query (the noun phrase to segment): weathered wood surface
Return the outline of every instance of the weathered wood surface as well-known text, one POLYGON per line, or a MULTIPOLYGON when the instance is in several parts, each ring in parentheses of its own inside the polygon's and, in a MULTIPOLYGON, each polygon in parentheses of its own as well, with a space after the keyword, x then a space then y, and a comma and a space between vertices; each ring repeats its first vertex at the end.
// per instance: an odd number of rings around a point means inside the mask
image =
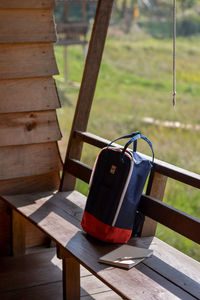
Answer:
POLYGON ((68 256, 68 257, 63 259, 63 268, 62 266, 63 274, 63 299, 66 300, 70 300, 80 299, 80 265, 78 261, 72 257, 68 256))
POLYGON ((48 76, 58 74, 57 66, 55 60, 53 49, 53 45, 50 43, 31 43, 27 44, 1 44, 0 51, 0 79, 7 79, 22 78, 33 77, 48 76))
POLYGON ((49 239, 44 233, 31 223, 24 217, 15 210, 12 210, 12 255, 17 256, 24 255, 26 251, 26 249, 32 247, 42 245, 46 245, 50 244, 50 240, 49 239))
MULTIPOLYGON (((74 138, 74 131, 77 130, 85 131, 86 130, 90 112, 95 90, 99 71, 102 58, 103 51, 110 19, 111 11, 112 13, 113 0, 108 1, 106 0, 100 0, 97 7, 94 25, 90 42, 85 66, 76 109, 72 127, 68 145, 68 149, 66 154, 66 158, 80 159, 82 148, 82 142, 78 141, 74 138)), ((75 178, 70 174, 66 172, 64 167, 62 179, 61 190, 65 191, 74 189, 75 183, 75 178)))
POLYGON ((43 174, 61 170, 62 166, 60 155, 58 149, 57 142, 51 142, 49 143, 35 144, 19 146, 15 146, 1 147, 0 150, 0 180, 10 179, 20 177, 30 176, 43 174))
POLYGON ((200 220, 167 204, 148 196, 143 195, 138 209, 146 215, 171 229, 197 243, 200 244, 200 220))
POLYGON ((32 111, 51 110, 61 107, 54 79, 50 77, 40 77, 38 78, 22 79, 18 79, 0 80, 0 113, 23 112, 28 111, 28 112, 32 111))
MULTIPOLYGON (((41 252, 19 257, 7 257, 0 260, 0 296, 1 300, 10 300, 23 299, 34 300, 38 299, 58 300, 62 300, 62 274, 61 270, 62 266, 61 260, 56 258, 56 254, 54 249, 48 249, 45 251, 41 252)), ((88 300, 95 299, 100 300, 104 299, 115 300, 121 299, 118 295, 113 292, 104 284, 85 269, 81 267, 81 299, 88 300)))
POLYGON ((156 237, 133 239, 131 242, 138 246, 142 244, 154 249, 153 257, 129 271, 114 268, 98 263, 98 258, 116 247, 116 245, 109 245, 93 239, 82 233, 80 229, 80 222, 82 210, 79 206, 81 201, 84 207, 85 197, 76 192, 71 193, 61 193, 48 196, 48 194, 30 195, 8 196, 4 197, 13 207, 17 207, 22 214, 29 217, 29 219, 56 241, 63 249, 67 248, 67 252, 73 253, 74 257, 92 272, 121 296, 127 299, 155 299, 197 299, 200 295, 200 280, 199 276, 200 268, 200 264, 187 256, 164 243, 166 251, 162 251, 164 245, 156 237), (158 261, 161 267, 157 267, 158 261), (63 209, 61 204, 63 202, 63 209))
POLYGON ((5 202, 0 199, 0 256, 3 255, 9 255, 11 250, 11 244, 10 246, 11 236, 11 229, 10 231, 11 223, 11 210, 5 203, 5 202))
POLYGON ((52 10, 55 6, 55 1, 53 0, 8 0, 1 0, 0 3, 0 8, 52 8, 52 10))
POLYGON ((17 211, 13 209, 12 212, 12 254, 15 256, 17 256, 25 254, 25 231, 26 229, 24 225, 25 225, 23 221, 24 221, 24 217, 21 216, 17 211))
POLYGON ((26 229, 25 240, 25 245, 26 249, 29 248, 41 245, 45 246, 49 246, 50 244, 50 239, 40 230, 34 225, 28 221, 28 220, 24 218, 24 225, 26 229))
POLYGON ((55 26, 53 17, 53 13, 51 9, 28 9, 25 11, 22 9, 0 9, 0 43, 21 43, 26 42, 24 43, 33 42, 55 42, 56 40, 55 26))
POLYGON ((1 180, 0 183, 0 195, 5 194, 10 195, 24 193, 42 192, 43 191, 56 190, 59 188, 60 182, 60 178, 58 170, 57 172, 53 172, 39 175, 25 177, 13 178, 15 179, 1 180))
POLYGON ((52 111, 35 112, 13 113, 4 114, 0 114, 0 147, 3 146, 22 145, 29 144, 50 142, 60 140, 62 136, 59 127, 57 119, 56 112, 52 110, 52 111))

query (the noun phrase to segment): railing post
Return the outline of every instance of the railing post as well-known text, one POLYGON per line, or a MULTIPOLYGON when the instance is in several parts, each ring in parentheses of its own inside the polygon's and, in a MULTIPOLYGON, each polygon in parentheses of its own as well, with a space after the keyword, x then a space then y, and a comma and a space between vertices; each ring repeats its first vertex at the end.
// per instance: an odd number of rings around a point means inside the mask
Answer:
MULTIPOLYGON (((146 194, 155 198, 161 201, 163 200, 165 189, 168 177, 156 172, 152 170, 150 174, 149 180, 147 188, 146 194)), ((145 215, 145 220, 142 231, 141 236, 145 237, 150 236, 154 236, 156 231, 157 223, 157 222, 146 216, 145 215)))
POLYGON ((110 17, 114 0, 99 0, 96 13, 91 39, 89 45, 88 53, 79 94, 77 105, 73 122, 67 150, 60 190, 63 191, 73 190, 75 186, 76 178, 67 172, 67 160, 68 158, 80 160, 81 155, 82 151, 82 147, 83 143, 79 140, 74 137, 75 130, 85 131, 87 127, 90 111, 94 95, 97 80, 101 62, 110 19, 110 17))

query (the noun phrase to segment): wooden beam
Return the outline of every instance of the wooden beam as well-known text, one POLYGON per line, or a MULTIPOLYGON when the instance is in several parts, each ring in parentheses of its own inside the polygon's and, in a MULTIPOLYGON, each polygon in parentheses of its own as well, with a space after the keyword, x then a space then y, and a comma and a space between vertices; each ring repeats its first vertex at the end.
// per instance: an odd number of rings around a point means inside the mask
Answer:
POLYGON ((0 3, 0 8, 36 8, 54 8, 55 6, 55 1, 53 0, 17 0, 1 0, 0 3))
POLYGON ((0 43, 21 43, 26 42, 24 43, 31 42, 55 42, 56 40, 55 26, 52 9, 26 9, 26 12, 22 9, 0 9, 0 43))
POLYGON ((55 59, 53 48, 53 43, 35 43, 25 44, 1 44, 0 51, 0 79, 26 78, 33 77, 49 76, 53 75, 58 74, 58 71, 55 59))
POLYGON ((182 235, 199 244, 200 244, 200 220, 181 211, 167 204, 146 195, 143 195, 139 206, 139 210, 146 215, 158 222, 164 225, 178 233, 182 235))
POLYGON ((11 179, 23 177, 43 174, 62 170, 62 164, 56 141, 50 143, 33 144, 29 145, 16 146, 0 147, 0 180, 11 179))
POLYGON ((71 174, 75 177, 76 177, 82 180, 87 183, 89 183, 90 177, 92 170, 91 168, 79 161, 74 159, 67 159, 66 162, 66 171, 71 174))
POLYGON ((0 102, 0 113, 24 112, 28 111, 29 112, 35 111, 50 110, 61 107, 54 79, 50 77, 37 77, 39 78, 19 79, 8 79, 0 80, 0 93, 1 97, 0 102))
MULTIPOLYGON (((60 183, 60 176, 58 171, 54 172, 52 172, 44 174, 31 176, 14 178, 5 180, 0 180, 0 195, 14 195, 19 194, 39 192, 46 191, 58 190, 60 183)), ((2 214, 1 217, 2 219, 2 214)))
POLYGON ((62 136, 59 127, 57 120, 56 112, 54 110, 50 111, 36 112, 31 112, 0 114, 0 146, 7 146, 20 145, 40 143, 50 142, 60 140, 62 136))
MULTIPOLYGON (((78 142, 74 137, 74 131, 77 130, 85 131, 87 127, 90 111, 94 95, 95 90, 103 52, 105 42, 111 14, 113 4, 113 0, 108 1, 106 0, 99 0, 98 3, 95 19, 87 57, 82 81, 75 113, 66 155, 66 159, 69 158, 80 159, 81 154, 82 150, 82 142, 78 142)), ((65 171, 65 168, 64 168, 61 186, 61 190, 65 191, 74 189, 75 184, 75 178, 65 171)))

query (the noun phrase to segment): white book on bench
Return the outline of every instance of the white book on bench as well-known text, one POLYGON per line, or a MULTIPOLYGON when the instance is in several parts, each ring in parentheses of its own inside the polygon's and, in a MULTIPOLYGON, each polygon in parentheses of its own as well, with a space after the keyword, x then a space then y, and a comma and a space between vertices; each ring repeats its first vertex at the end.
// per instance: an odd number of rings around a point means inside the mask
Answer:
POLYGON ((99 258, 99 262, 127 269, 129 269, 141 262, 146 258, 150 257, 152 255, 153 251, 153 250, 142 248, 136 247, 129 245, 125 244, 114 250, 99 258))

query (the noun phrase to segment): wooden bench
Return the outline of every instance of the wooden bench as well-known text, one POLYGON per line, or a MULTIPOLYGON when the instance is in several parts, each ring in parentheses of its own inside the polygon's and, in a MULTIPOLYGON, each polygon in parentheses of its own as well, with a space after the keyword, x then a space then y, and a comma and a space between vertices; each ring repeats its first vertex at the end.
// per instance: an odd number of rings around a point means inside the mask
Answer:
MULTIPOLYGON (((12 210, 12 249, 14 255, 24 255, 30 231, 26 228, 36 228, 43 235, 56 243, 58 256, 63 262, 63 299, 80 299, 80 264, 82 265, 124 299, 200 299, 200 264, 184 254, 158 239, 154 236, 157 222, 166 226, 197 243, 200 244, 200 221, 189 215, 162 202, 165 188, 168 177, 200 189, 200 176, 157 160, 156 160, 148 182, 146 195, 142 196, 139 210, 145 214, 145 220, 140 237, 132 238, 129 243, 136 246, 150 248, 154 250, 153 256, 137 266, 127 271, 98 263, 98 258, 118 246, 100 242, 85 234, 81 229, 80 223, 86 198, 75 190, 76 177, 88 183, 92 169, 80 161, 83 143, 87 143, 100 148, 106 146, 109 141, 86 132, 87 124, 97 79, 113 1, 99 0, 93 31, 76 109, 66 156, 60 189, 52 191, 52 185, 40 187, 39 193, 34 185, 35 191, 28 192, 28 184, 31 180, 24 183, 22 179, 17 179, 17 195, 2 193, 1 202, 12 210), (19 186, 21 181, 20 189, 24 191, 20 193, 19 186)), ((57 164, 60 167, 60 159, 57 164)))

